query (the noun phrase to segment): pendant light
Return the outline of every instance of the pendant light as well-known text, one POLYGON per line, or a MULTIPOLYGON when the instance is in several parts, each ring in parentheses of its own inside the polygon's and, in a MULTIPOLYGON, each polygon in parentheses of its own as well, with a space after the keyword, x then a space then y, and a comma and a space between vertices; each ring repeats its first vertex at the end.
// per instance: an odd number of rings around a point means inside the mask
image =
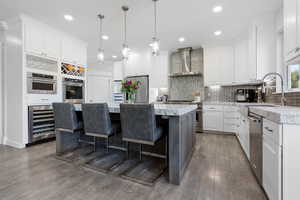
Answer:
POLYGON ((100 28, 99 33, 100 31, 99 42, 99 47, 97 56, 97 60, 101 63, 105 62, 104 61, 105 56, 104 55, 103 44, 103 40, 102 36, 103 34, 102 25, 103 23, 104 15, 99 14, 98 17, 100 21, 100 28))
POLYGON ((159 55, 159 47, 160 49, 159 39, 157 37, 157 1, 159 0, 152 0, 154 3, 154 35, 152 39, 152 43, 150 45, 152 49, 152 55, 157 56, 159 55))
POLYGON ((122 9, 124 13, 124 40, 122 48, 122 55, 124 60, 127 60, 129 55, 129 50, 130 50, 127 43, 127 12, 129 9, 130 8, 126 6, 122 6, 122 9))

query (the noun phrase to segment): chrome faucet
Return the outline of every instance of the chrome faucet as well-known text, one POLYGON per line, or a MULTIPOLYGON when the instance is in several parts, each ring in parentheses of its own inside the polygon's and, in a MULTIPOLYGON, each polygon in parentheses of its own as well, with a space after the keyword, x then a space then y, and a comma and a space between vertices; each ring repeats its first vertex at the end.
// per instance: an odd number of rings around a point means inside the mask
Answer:
POLYGON ((262 78, 263 86, 264 89, 264 81, 268 76, 275 75, 280 77, 281 81, 281 94, 282 92, 281 99, 281 106, 285 106, 286 100, 284 92, 284 88, 283 85, 284 87, 284 82, 283 78, 281 74, 274 72, 272 72, 267 74, 262 78))

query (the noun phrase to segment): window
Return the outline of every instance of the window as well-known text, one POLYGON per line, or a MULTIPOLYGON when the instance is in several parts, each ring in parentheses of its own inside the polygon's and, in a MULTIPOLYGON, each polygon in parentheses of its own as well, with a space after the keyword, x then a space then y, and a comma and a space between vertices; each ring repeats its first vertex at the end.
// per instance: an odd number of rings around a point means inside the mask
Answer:
POLYGON ((300 79, 299 81, 300 73, 300 63, 294 63, 296 64, 292 64, 288 65, 288 72, 287 77, 288 75, 288 88, 291 90, 299 90, 300 86, 300 79))

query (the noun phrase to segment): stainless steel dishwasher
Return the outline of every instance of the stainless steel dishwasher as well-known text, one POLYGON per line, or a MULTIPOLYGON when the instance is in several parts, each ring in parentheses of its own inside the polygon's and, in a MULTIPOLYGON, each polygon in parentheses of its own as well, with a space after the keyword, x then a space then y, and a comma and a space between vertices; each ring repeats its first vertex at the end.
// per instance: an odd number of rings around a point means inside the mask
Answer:
POLYGON ((248 118, 250 123, 250 161, 252 169, 256 177, 260 184, 262 184, 262 171, 263 153, 262 148, 263 144, 262 117, 253 113, 249 112, 248 118))

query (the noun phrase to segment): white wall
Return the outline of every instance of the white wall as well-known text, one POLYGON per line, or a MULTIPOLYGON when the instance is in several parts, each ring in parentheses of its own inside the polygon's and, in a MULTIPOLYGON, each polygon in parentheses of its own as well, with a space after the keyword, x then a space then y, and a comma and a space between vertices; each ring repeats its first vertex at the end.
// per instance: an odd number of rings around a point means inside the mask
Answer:
POLYGON ((113 63, 111 62, 105 62, 104 64, 94 63, 89 63, 88 66, 86 85, 87 102, 92 103, 102 102, 106 102, 108 103, 112 102, 112 92, 113 70, 113 63))
POLYGON ((4 134, 3 127, 3 100, 4 96, 3 85, 5 84, 3 84, 4 62, 4 48, 3 37, 4 33, 1 29, 1 26, 0 29, 0 144, 3 144, 3 132, 4 134))
MULTIPOLYGON (((169 61, 169 51, 161 51, 159 56, 152 56, 151 51, 149 50, 141 50, 131 54, 128 60, 123 63, 123 71, 124 77, 128 76, 141 75, 149 75, 149 91, 150 89, 149 98, 150 102, 155 101, 159 88, 168 88, 169 61)), ((116 68, 121 66, 120 64, 115 66, 116 68)))

